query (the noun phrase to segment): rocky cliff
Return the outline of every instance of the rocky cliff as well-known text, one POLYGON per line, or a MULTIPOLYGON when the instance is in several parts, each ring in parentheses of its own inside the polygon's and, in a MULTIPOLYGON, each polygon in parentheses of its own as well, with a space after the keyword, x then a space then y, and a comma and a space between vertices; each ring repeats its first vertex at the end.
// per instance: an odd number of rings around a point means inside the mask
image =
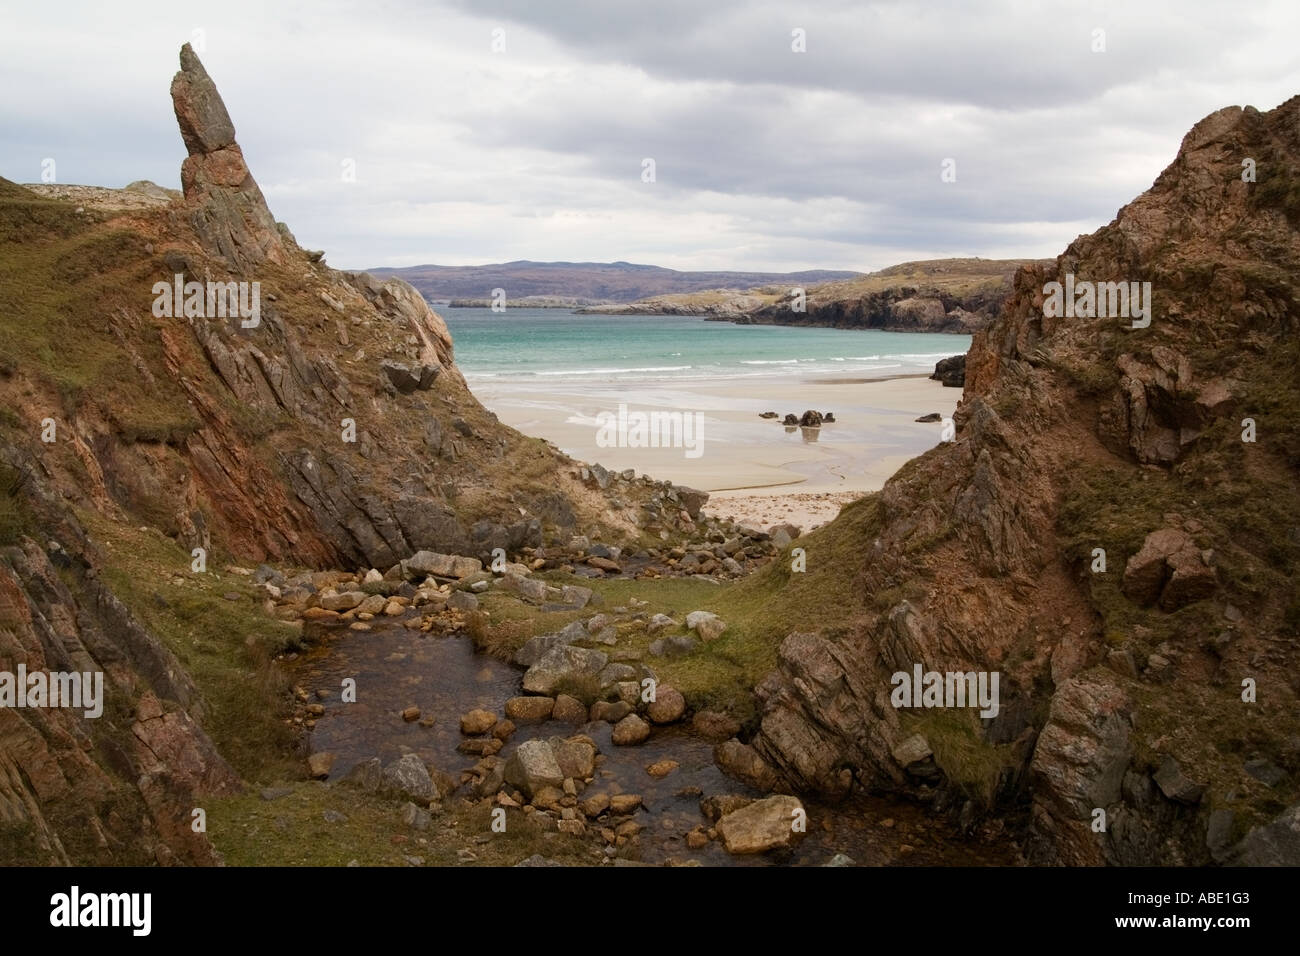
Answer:
POLYGON ((420 549, 486 556, 495 546, 516 550, 580 528, 610 541, 635 535, 636 489, 585 488, 568 458, 499 424, 466 389, 443 321, 405 281, 332 270, 275 221, 242 155, 229 114, 199 59, 186 45, 170 93, 187 154, 181 174, 183 196, 140 183, 121 191, 74 187, 28 190, 0 179, 0 624, 0 670, 104 672, 106 711, 94 720, 75 710, 0 707, 0 862, 214 862, 213 851, 190 817, 204 795, 229 793, 254 771, 250 760, 228 763, 209 735, 216 726, 227 748, 241 749, 241 739, 282 734, 280 688, 260 685, 267 654, 294 635, 283 625, 238 611, 253 600, 244 582, 221 570, 229 562, 277 561, 311 567, 389 567, 420 549), (205 670, 225 681, 230 697, 207 700, 190 675, 205 670), (199 548, 209 556, 211 585, 175 556, 199 548))
MULTIPOLYGON (((1154 185, 1096 233, 1076 239, 1053 264, 1021 267, 995 322, 973 338, 955 438, 904 467, 880 492, 869 527, 855 538, 861 561, 852 570, 864 607, 839 633, 791 633, 780 646, 779 666, 757 689, 764 708, 752 750, 789 785, 841 796, 856 786, 905 792, 970 823, 989 810, 1025 815, 1031 859, 1076 864, 1300 863, 1293 825, 1300 791, 1297 641, 1300 637, 1300 383, 1295 374, 1300 323, 1300 97, 1267 112, 1229 107, 1198 122, 1154 185), (966 709, 895 708, 890 699, 892 673, 924 670, 999 672, 1001 701, 997 717, 982 720, 966 709), (1151 283, 1150 324, 1104 308, 1060 310, 1045 301, 1054 283, 1151 283)), ((813 573, 818 553, 810 542, 807 561, 813 573)))

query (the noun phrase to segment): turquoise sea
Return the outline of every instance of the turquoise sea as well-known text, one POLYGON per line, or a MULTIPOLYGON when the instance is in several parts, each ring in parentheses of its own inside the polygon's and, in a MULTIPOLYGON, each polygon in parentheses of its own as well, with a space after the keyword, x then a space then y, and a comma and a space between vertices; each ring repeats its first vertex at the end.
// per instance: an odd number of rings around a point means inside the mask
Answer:
POLYGON ((591 383, 687 384, 698 380, 791 379, 881 378, 931 371, 940 359, 968 351, 970 336, 735 324, 690 317, 581 315, 563 310, 511 308, 500 314, 484 308, 460 309, 439 308, 453 335, 457 363, 469 381, 528 382, 537 385, 591 383))

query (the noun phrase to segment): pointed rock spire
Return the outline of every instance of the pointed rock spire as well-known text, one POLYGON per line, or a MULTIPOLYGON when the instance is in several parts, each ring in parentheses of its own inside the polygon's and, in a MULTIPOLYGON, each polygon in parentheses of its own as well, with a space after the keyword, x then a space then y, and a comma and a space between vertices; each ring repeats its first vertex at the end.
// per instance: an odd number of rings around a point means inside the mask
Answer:
POLYGON ((189 155, 182 165, 181 182, 187 205, 192 208, 191 221, 204 248, 225 259, 232 269, 246 274, 263 261, 283 262, 286 254, 284 240, 235 139, 234 125, 215 85, 190 45, 185 43, 180 52, 181 69, 172 80, 171 91, 175 113, 189 155))

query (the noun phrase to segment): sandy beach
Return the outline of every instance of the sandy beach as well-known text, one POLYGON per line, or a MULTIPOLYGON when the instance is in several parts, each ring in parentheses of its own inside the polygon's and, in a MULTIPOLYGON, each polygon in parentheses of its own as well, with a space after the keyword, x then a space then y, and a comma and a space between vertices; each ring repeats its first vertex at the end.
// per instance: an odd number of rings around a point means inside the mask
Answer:
POLYGON ((473 393, 504 422, 529 435, 545 438, 575 458, 616 470, 630 469, 711 492, 707 511, 763 528, 788 521, 806 531, 833 518, 843 504, 876 489, 906 461, 940 442, 940 423, 917 423, 916 418, 933 412, 950 418, 962 393, 921 376, 910 375, 876 380, 812 378, 801 380, 694 381, 620 385, 559 383, 543 392, 534 384, 470 379, 473 393), (654 424, 683 424, 678 447, 627 447, 638 443, 637 415, 677 413, 678 419, 657 419, 654 424), (836 420, 817 429, 785 426, 780 421, 788 412, 799 416, 807 409, 833 413, 836 420), (622 404, 624 422, 633 423, 619 436, 616 425, 622 404), (776 421, 759 418, 766 410, 778 413, 776 421))

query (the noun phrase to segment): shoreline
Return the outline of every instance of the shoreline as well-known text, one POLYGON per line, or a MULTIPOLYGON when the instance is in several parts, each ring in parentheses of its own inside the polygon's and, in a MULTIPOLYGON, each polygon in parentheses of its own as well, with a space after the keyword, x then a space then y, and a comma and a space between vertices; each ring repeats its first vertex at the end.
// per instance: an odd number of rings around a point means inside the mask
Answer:
POLYGON ((503 422, 527 435, 548 440, 574 459, 618 471, 627 469, 709 492, 707 510, 762 529, 788 522, 807 531, 833 518, 845 503, 877 490, 907 461, 939 443, 941 423, 916 423, 915 418, 935 412, 950 418, 964 390, 946 387, 920 370, 873 378, 791 380, 769 375, 761 378, 630 382, 626 383, 563 381, 539 389, 537 382, 491 378, 468 381, 473 394, 503 422), (602 443, 600 422, 612 420, 620 404, 633 413, 658 413, 686 426, 672 435, 680 440, 677 447, 628 447, 637 441, 602 443), (759 417, 765 411, 796 415, 812 408, 836 417, 819 428, 806 428, 759 417))

